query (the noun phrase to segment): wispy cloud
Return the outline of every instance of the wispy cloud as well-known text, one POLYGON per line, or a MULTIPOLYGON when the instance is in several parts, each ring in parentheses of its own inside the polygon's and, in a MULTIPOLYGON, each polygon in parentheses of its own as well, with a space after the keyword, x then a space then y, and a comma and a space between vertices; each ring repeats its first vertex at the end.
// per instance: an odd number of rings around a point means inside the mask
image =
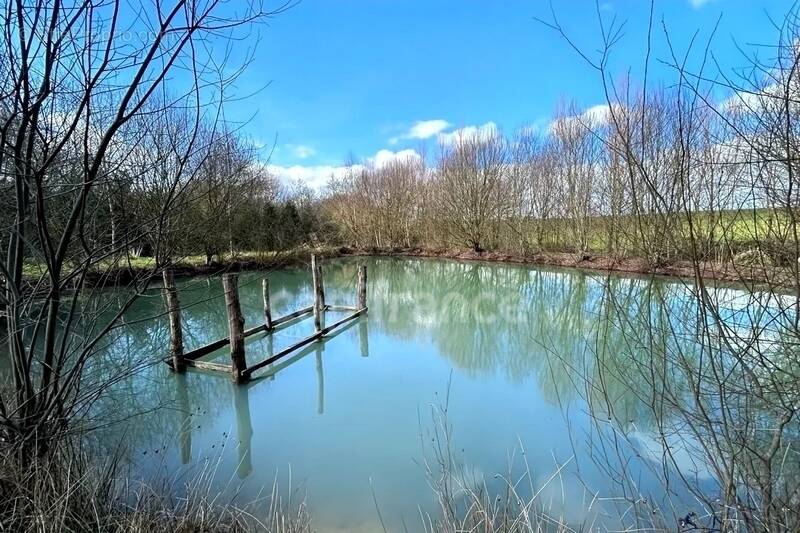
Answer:
POLYGON ((491 121, 478 126, 473 125, 460 128, 448 133, 441 133, 437 136, 440 143, 446 145, 451 144, 459 139, 477 137, 483 139, 487 139, 499 133, 499 129, 495 123, 491 121))
POLYGON ((727 111, 737 111, 742 112, 762 109, 772 101, 781 97, 782 85, 778 83, 771 83, 759 88, 753 88, 749 90, 736 91, 727 98, 721 101, 717 106, 720 110, 727 111))
MULTIPOLYGON (((270 164, 266 168, 272 174, 288 185, 299 181, 317 191, 322 191, 331 179, 341 177, 348 171, 348 167, 341 165, 301 165, 285 166, 270 164)), ((396 152, 388 149, 382 149, 362 162, 350 168, 356 170, 369 166, 381 168, 395 161, 404 161, 410 159, 421 160, 421 155, 412 149, 401 150, 396 152)))
POLYGON ((715 0, 689 0, 690 5, 695 9, 698 9, 715 0))
POLYGON ((290 152, 293 156, 299 159, 306 159, 316 154, 316 150, 310 146, 298 144, 287 144, 286 147, 290 152))
POLYGON ((284 183, 288 185, 299 181, 312 189, 318 191, 322 190, 332 177, 341 177, 347 169, 343 166, 319 165, 309 166, 301 165, 285 166, 270 164, 266 167, 269 173, 275 176, 284 183))
POLYGON ((415 151, 417 150, 409 149, 403 150, 396 152, 387 149, 383 149, 378 151, 375 155, 367 160, 367 164, 380 168, 397 161, 405 161, 410 159, 417 160, 421 158, 420 154, 415 151))
POLYGON ((434 119, 432 120, 418 121, 404 133, 389 140, 389 144, 396 144, 402 140, 423 140, 433 137, 447 129, 451 125, 448 121, 441 119, 434 119))
POLYGON ((599 104, 590 107, 583 112, 583 116, 590 122, 594 124, 603 124, 609 121, 610 115, 610 110, 608 104, 599 104))
POLYGON ((589 107, 578 115, 560 117, 550 122, 547 128, 548 132, 552 133, 557 126, 572 123, 581 124, 587 127, 594 127, 601 126, 609 122, 611 116, 608 104, 600 104, 589 107))

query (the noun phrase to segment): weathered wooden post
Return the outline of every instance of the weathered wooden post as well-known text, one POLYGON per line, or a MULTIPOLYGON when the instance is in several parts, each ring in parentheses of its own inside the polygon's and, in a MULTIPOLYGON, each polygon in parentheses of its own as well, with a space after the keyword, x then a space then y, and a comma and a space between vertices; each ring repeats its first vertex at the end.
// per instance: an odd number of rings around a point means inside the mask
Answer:
POLYGON ((273 324, 271 312, 270 296, 269 291, 269 280, 265 278, 262 282, 263 304, 264 308, 265 324, 266 330, 269 331, 273 329, 273 324))
POLYGON ((244 338, 244 319, 241 312, 238 290, 238 276, 235 274, 223 274, 222 279, 228 319, 229 339, 232 367, 232 375, 235 382, 240 383, 247 381, 246 376, 242 374, 247 367, 245 357, 244 338))
POLYGON ((312 255, 311 260, 313 287, 314 285, 314 303, 313 307, 315 331, 320 332, 323 326, 322 322, 325 304, 324 292, 322 276, 322 270, 315 255, 312 255))
POLYGON ((170 331, 170 353, 172 360, 172 368, 177 372, 184 372, 186 367, 183 356, 184 352, 182 333, 182 325, 180 305, 176 288, 172 269, 168 268, 163 271, 164 295, 168 311, 170 331))
POLYGON ((358 298, 357 306, 359 310, 367 308, 367 272, 366 265, 360 265, 358 271, 357 294, 357 300, 358 298))

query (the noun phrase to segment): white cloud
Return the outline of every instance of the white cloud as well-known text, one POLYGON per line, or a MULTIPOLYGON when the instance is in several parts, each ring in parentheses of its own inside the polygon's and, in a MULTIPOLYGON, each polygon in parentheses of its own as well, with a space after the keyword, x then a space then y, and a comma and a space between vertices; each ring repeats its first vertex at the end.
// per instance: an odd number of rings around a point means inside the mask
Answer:
POLYGON ((441 144, 447 145, 451 144, 460 138, 466 138, 476 136, 482 139, 486 139, 499 133, 499 129, 495 123, 490 121, 481 125, 470 125, 447 132, 446 130, 452 126, 449 122, 441 119, 418 121, 405 133, 389 140, 389 144, 397 144, 399 141, 412 139, 423 140, 434 138, 441 144))
POLYGON ((317 191, 321 190, 328 182, 333 177, 338 177, 344 174, 346 170, 344 166, 332 166, 328 165, 306 166, 300 165, 288 166, 284 166, 269 164, 266 168, 270 173, 279 178, 284 184, 288 185, 298 181, 317 191))
POLYGON ((400 136, 394 137, 389 140, 390 144, 395 144, 402 140, 413 140, 411 139, 422 140, 427 139, 435 136, 450 127, 450 123, 442 119, 434 119, 432 120, 418 121, 406 132, 400 136))
POLYGON ((714 0, 689 0, 690 5, 695 9, 698 9, 709 3, 714 0))
POLYGON ((316 154, 316 150, 311 147, 305 145, 287 144, 286 146, 290 151, 293 156, 300 159, 306 159, 316 154))
MULTIPOLYGON (((266 166, 268 172, 279 178, 283 183, 289 185, 299 181, 317 192, 323 190, 332 177, 342 177, 349 169, 343 165, 336 166, 330 165, 323 165, 307 166, 301 165, 285 166, 270 164, 266 166)), ((349 170, 358 170, 368 165, 380 168, 395 161, 404 161, 408 159, 421 159, 420 154, 411 149, 403 150, 395 152, 387 149, 382 149, 372 156, 366 159, 363 163, 354 165, 349 170)))
POLYGON ((450 125, 446 120, 436 119, 435 120, 423 121, 418 122, 410 129, 409 134, 410 138, 421 139, 426 139, 432 137, 448 128, 450 125))
POLYGON ((607 123, 610 117, 609 106, 606 104, 598 104, 587 109, 582 115, 592 124, 603 124, 607 123))
POLYGON ((479 126, 468 126, 446 133, 441 133, 438 135, 438 139, 441 144, 448 145, 460 139, 467 138, 477 137, 481 139, 487 139, 498 134, 499 130, 496 124, 491 121, 479 126))
POLYGON ((608 123, 611 118, 610 109, 608 104, 600 104, 589 107, 578 115, 562 117, 557 118, 550 122, 547 128, 548 132, 552 133, 558 124, 568 125, 572 123, 576 125, 582 125, 589 128, 602 126, 608 123))
POLYGON ((775 98, 779 98, 781 94, 781 87, 776 83, 771 83, 760 89, 754 88, 749 91, 739 91, 735 92, 730 96, 719 103, 718 108, 724 111, 738 111, 759 110, 768 105, 771 100, 775 98))
POLYGON ((385 149, 379 151, 372 157, 368 159, 367 163, 373 165, 378 168, 380 168, 396 161, 405 161, 409 159, 419 160, 421 157, 415 150, 411 149, 402 150, 398 152, 395 152, 385 149))

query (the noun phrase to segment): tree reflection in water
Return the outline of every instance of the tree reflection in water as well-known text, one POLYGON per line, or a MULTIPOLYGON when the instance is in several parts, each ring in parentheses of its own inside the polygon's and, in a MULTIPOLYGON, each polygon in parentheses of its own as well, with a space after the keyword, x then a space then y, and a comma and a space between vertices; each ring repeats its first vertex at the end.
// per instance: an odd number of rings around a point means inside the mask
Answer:
MULTIPOLYGON (((177 377, 152 362, 166 350, 167 330, 164 318, 151 319, 164 305, 155 294, 132 308, 95 364, 98 380, 105 365, 143 366, 136 376, 116 384, 98 406, 93 418, 108 421, 146 412, 127 424, 126 442, 132 450, 154 449, 175 438, 176 463, 194 463, 210 455, 210 429, 235 425, 237 454, 229 460, 241 480, 268 485, 282 457, 308 462, 308 481, 331 505, 318 504, 318 512, 335 514, 334 503, 358 516, 360 506, 349 503, 363 494, 359 473, 370 479, 384 471, 400 488, 385 495, 398 507, 414 508, 425 487, 412 476, 421 407, 437 401, 435 394, 454 373, 453 427, 483 472, 503 470, 502 457, 517 437, 542 442, 525 442, 529 458, 540 457, 539 471, 552 469, 552 456, 574 457, 574 468, 564 474, 575 492, 618 497, 605 502, 634 521, 652 522, 654 509, 665 523, 699 505, 699 515, 722 512, 714 499, 748 483, 760 492, 772 487, 774 501, 793 502, 798 472, 796 419, 785 422, 779 403, 797 370, 796 331, 787 306, 780 300, 728 287, 716 287, 702 306, 690 285, 677 281, 508 265, 382 258, 369 260, 369 313, 323 344, 316 344, 264 370, 256 382, 236 388, 225 379, 194 373, 177 377), (333 487, 342 475, 331 457, 350 462, 352 485, 333 487), (759 459, 759 449, 774 445, 774 434, 761 428, 779 428, 781 437, 770 460, 759 459), (770 360, 771 364, 741 363, 749 358, 770 360), (786 458, 780 469, 771 469, 777 456, 786 458)), ((194 279, 180 283, 188 349, 227 335, 219 281, 194 279)), ((298 268, 270 274, 273 312, 276 317, 311 301, 310 275, 298 268)), ((358 260, 337 260, 324 265, 327 302, 352 306, 358 260)), ((273 336, 255 335, 246 345, 253 361, 309 333, 310 321, 300 321, 273 336)), ((241 304, 248 326, 263 321, 259 273, 241 274, 241 304)), ((113 429, 97 439, 106 446, 119 442, 113 429)))

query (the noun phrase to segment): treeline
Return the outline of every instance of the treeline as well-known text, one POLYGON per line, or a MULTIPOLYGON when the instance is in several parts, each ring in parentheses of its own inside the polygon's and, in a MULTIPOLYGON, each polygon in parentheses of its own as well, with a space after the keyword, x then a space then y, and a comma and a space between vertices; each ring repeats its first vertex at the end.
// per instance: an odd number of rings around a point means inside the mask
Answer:
MULTIPOLYGON (((127 258, 154 257, 162 264, 188 256, 203 256, 206 263, 243 251, 260 250, 283 250, 316 240, 321 226, 312 191, 300 184, 285 185, 266 170, 253 143, 237 131, 219 123, 206 123, 197 130, 181 110, 164 108, 160 117, 150 117, 129 130, 119 149, 106 156, 103 172, 90 196, 81 223, 81 239, 71 243, 76 255, 84 247, 93 251, 91 261, 105 264, 127 258)), ((56 233, 67 224, 72 197, 68 193, 78 186, 84 171, 78 145, 71 152, 69 144, 62 151, 62 160, 56 172, 50 173, 46 185, 50 203, 46 224, 56 233)), ((0 225, 13 229, 16 211, 13 172, 0 174, 0 225)), ((4 232, 0 237, 0 246, 7 249, 12 232, 4 232)), ((41 234, 30 231, 29 239, 38 244, 41 234)))
POLYGON ((798 88, 795 77, 771 70, 769 79, 757 78, 724 101, 714 101, 696 87, 680 83, 668 88, 613 93, 627 95, 586 110, 573 105, 563 106, 546 127, 528 127, 506 137, 497 129, 444 136, 433 158, 412 156, 383 165, 351 165, 345 175, 331 182, 324 204, 326 214, 336 223, 342 241, 361 247, 468 247, 474 250, 501 250, 515 253, 568 252, 581 257, 594 254, 643 258, 655 265, 677 259, 758 261, 785 264, 796 261, 797 148, 798 88))
MULTIPOLYGON (((348 244, 363 248, 422 247, 504 251, 524 255, 546 252, 643 258, 655 266, 676 259, 725 262, 795 265, 799 247, 796 235, 798 120, 797 54, 793 45, 794 26, 787 26, 769 62, 753 64, 752 77, 724 84, 726 99, 715 82, 701 83, 677 63, 675 83, 657 87, 610 84, 607 73, 601 73, 608 101, 585 110, 572 103, 561 106, 547 126, 529 126, 509 135, 491 128, 445 134, 429 157, 414 155, 380 164, 353 163, 319 195, 300 185, 288 186, 269 173, 257 150, 238 128, 199 108, 175 104, 168 95, 155 95, 117 129, 94 168, 86 169, 87 154, 95 154, 111 117, 76 115, 71 124, 62 120, 68 97, 55 98, 40 118, 42 134, 23 151, 6 138, 0 184, 0 246, 8 250, 20 229, 30 249, 48 248, 47 236, 74 225, 80 234, 61 255, 94 265, 137 256, 156 257, 158 265, 187 256, 201 256, 207 263, 242 252, 290 249, 303 244, 348 244), (13 166, 24 154, 35 168, 22 181, 13 166), (78 194, 91 174, 91 186, 83 197, 78 194), (80 199, 78 219, 74 210, 76 193, 80 199), (34 199, 46 199, 37 210, 34 199)), ((11 106, 0 111, 6 130, 29 128, 11 106)), ((25 263, 45 263, 42 253, 23 253, 25 263)))
MULTIPOLYGON (((362 248, 422 247, 504 251, 524 255, 546 252, 643 258, 655 265, 679 259, 787 264, 796 262, 796 119, 799 96, 794 78, 777 76, 772 81, 758 80, 722 103, 697 99, 696 90, 682 85, 639 92, 587 110, 572 104, 562 106, 547 126, 523 128, 509 136, 496 129, 450 135, 442 139, 431 158, 415 154, 379 165, 353 163, 319 195, 299 183, 289 186, 269 173, 253 143, 233 127, 215 122, 196 127, 184 111, 157 103, 159 110, 124 129, 121 143, 107 155, 82 220, 82 239, 71 243, 76 252, 87 242, 95 262, 142 256, 155 257, 162 263, 188 256, 200 256, 208 263, 242 252, 284 250, 307 244, 347 244, 362 248)), ((48 225, 56 230, 66 224, 71 192, 83 175, 79 140, 62 148, 60 166, 48 175, 48 225)), ((0 178, 0 223, 13 228, 15 182, 10 171, 0 178)), ((36 242, 41 234, 32 231, 28 238, 36 242)), ((2 234, 4 249, 12 232, 2 234)))
POLYGON ((315 208, 313 192, 299 183, 290 186, 279 181, 259 160, 259 153, 250 141, 237 131, 209 132, 196 159, 186 173, 185 183, 178 184, 183 189, 166 217, 164 231, 157 235, 161 243, 152 242, 149 236, 131 239, 126 236, 135 233, 140 221, 151 214, 148 196, 159 193, 158 187, 135 190, 125 186, 130 180, 110 180, 106 212, 103 217, 111 231, 105 235, 112 243, 121 232, 123 242, 133 244, 124 251, 136 255, 152 256, 157 248, 163 249, 165 257, 175 259, 187 256, 202 255, 207 264, 246 251, 269 251, 290 249, 304 243, 315 241, 321 224, 315 208))

